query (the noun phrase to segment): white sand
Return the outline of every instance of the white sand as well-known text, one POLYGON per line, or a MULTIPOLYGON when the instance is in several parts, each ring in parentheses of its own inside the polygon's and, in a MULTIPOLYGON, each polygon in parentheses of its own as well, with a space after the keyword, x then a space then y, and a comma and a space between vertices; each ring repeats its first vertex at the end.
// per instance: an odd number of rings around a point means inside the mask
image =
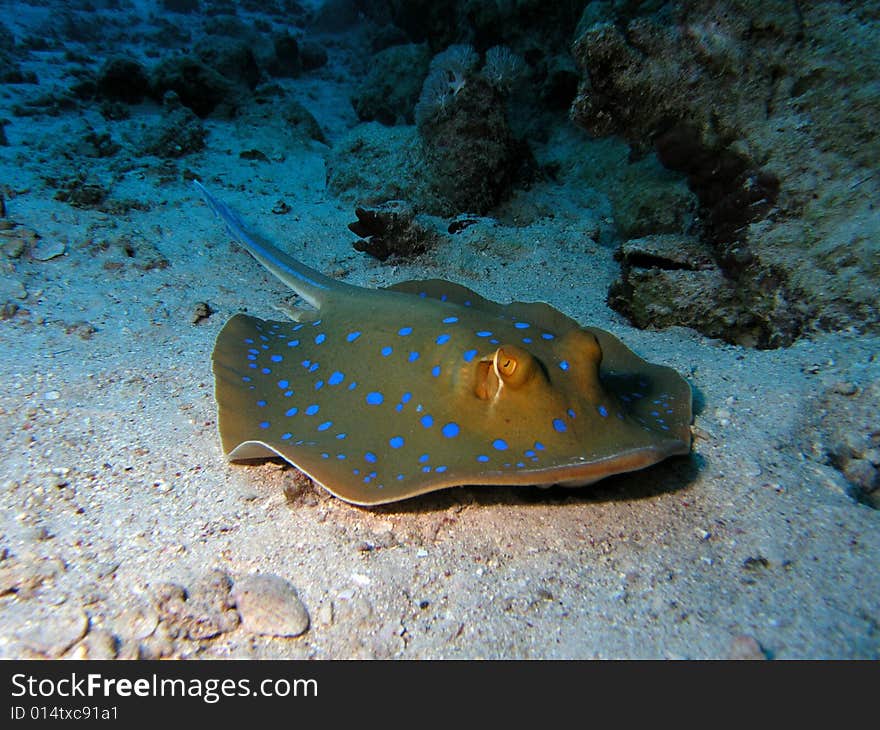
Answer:
MULTIPOLYGON (((586 324, 608 328, 648 360, 672 365, 688 378, 697 392, 694 455, 582 489, 458 488, 371 510, 352 507, 308 485, 289 503, 283 494, 296 472, 274 463, 248 466, 226 464, 217 439, 210 358, 214 338, 227 316, 241 309, 266 317, 288 292, 237 248, 188 183, 157 184, 156 159, 139 158, 129 170, 112 159, 89 162, 98 178, 114 176, 113 197, 150 201, 154 209, 115 217, 58 203, 40 177, 71 167, 56 154, 88 121, 120 140, 159 113, 155 105, 143 104, 131 121, 108 124, 94 110, 32 119, 11 116, 8 106, 36 89, 7 86, 0 115, 11 119, 0 161, 9 218, 67 246, 66 255, 45 262, 5 259, 1 277, 27 288, 21 311, 0 325, 0 488, 0 656, 137 654, 138 648, 171 656, 461 658, 728 657, 747 635, 775 658, 878 658, 880 514, 851 500, 841 473, 804 455, 812 399, 838 380, 865 384, 878 377, 878 339, 846 333, 818 336, 783 351, 753 351, 717 343, 686 329, 635 331, 604 303, 616 270, 611 247, 588 240, 602 216, 580 204, 585 192, 572 186, 541 184, 518 198, 524 206, 547 206, 557 212, 518 229, 479 227, 412 265, 381 264, 351 249, 353 206, 325 191, 324 145, 291 146, 274 124, 210 120, 207 150, 180 163, 202 175, 204 183, 298 258, 353 283, 374 287, 409 278, 449 278, 496 300, 545 300, 586 324), (296 639, 253 638, 240 628, 198 642, 155 629, 154 591, 165 581, 192 587, 213 568, 236 578, 256 571, 277 574, 294 583, 312 619, 311 629, 296 639), (124 235, 154 245, 171 265, 144 272, 116 252, 95 252, 93 243, 124 235), (54 629, 63 638, 48 648, 33 639, 21 616, 39 608, 71 618, 54 629), (200 300, 218 311, 196 326, 189 317, 200 300), (64 330, 82 320, 97 329, 89 340, 64 330), (261 148, 270 163, 239 160, 239 150, 261 148), (112 651, 96 641, 106 630, 119 641, 112 651), (270 213, 279 198, 293 207, 287 216, 270 213)), ((331 143, 356 121, 347 102, 349 87, 326 70, 290 83, 326 129, 331 143)), ((49 58, 35 68, 45 86, 58 71, 49 58)))

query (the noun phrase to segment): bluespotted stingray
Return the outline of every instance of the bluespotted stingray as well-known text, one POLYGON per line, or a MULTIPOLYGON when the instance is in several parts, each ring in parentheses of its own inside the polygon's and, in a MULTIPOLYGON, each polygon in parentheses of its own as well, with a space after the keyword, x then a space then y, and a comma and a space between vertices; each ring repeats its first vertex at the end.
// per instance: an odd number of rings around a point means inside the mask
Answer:
POLYGON ((580 324, 545 303, 495 303, 462 286, 442 280, 406 281, 384 289, 368 289, 336 281, 291 258, 246 226, 238 215, 196 183, 231 235, 261 263, 315 309, 284 309, 291 321, 271 321, 236 313, 218 334, 213 355, 219 430, 224 452, 232 461, 281 456, 342 500, 359 505, 377 505, 456 485, 585 485, 611 475, 639 469, 690 450, 691 392, 688 383, 671 368, 645 362, 608 332, 580 324))

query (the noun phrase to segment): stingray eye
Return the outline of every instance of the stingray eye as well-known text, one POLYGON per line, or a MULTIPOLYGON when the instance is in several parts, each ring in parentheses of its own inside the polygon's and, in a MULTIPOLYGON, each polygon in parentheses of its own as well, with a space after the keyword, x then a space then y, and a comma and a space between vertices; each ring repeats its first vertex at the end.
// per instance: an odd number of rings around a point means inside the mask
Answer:
POLYGON ((496 375, 504 384, 516 388, 520 386, 527 381, 532 371, 533 359, 529 353, 518 347, 511 345, 504 345, 497 350, 493 358, 493 362, 496 375))
POLYGON ((516 370, 518 364, 516 359, 512 356, 505 353, 499 352, 498 365, 499 374, 503 377, 507 378, 512 377, 516 370))

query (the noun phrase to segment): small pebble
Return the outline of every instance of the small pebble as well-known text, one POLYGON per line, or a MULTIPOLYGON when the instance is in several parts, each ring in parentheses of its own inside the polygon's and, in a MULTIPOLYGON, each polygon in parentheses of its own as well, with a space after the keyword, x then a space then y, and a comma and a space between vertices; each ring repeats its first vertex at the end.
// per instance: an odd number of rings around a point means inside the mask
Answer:
POLYGON ((856 384, 850 381, 844 381, 833 384, 832 389, 835 393, 847 396, 855 395, 858 390, 856 384))
POLYGON ((102 629, 96 629, 89 632, 71 651, 67 656, 74 659, 88 659, 111 660, 117 657, 119 646, 117 638, 109 631, 102 629))
POLYGON ((295 637, 305 632, 309 626, 309 616, 293 585, 282 577, 271 574, 252 574, 235 581, 232 591, 232 596, 241 618, 243 627, 248 633, 281 637, 295 637))
POLYGON ((326 600, 319 605, 316 614, 316 623, 320 625, 332 625, 334 621, 334 608, 332 600, 326 600))
POLYGON ((66 250, 66 244, 62 241, 55 239, 39 239, 35 244, 31 250, 31 257, 38 261, 47 261, 60 256, 64 254, 66 250))
POLYGON ((735 660, 765 660, 768 658, 761 648, 757 640, 748 635, 740 635, 733 638, 730 644, 728 659, 735 660))
POLYGON ((357 585, 361 586, 365 586, 370 585, 371 581, 369 577, 363 574, 353 573, 351 577, 352 581, 357 585))
POLYGON ((155 608, 145 603, 141 603, 125 609, 119 617, 116 623, 119 633, 136 641, 142 640, 153 634, 157 627, 159 620, 159 615, 155 608))
POLYGON ((51 401, 58 400, 61 396, 60 392, 56 390, 52 390, 45 393, 45 399, 51 401))
POLYGON ((204 302, 197 302, 194 306, 191 318, 191 323, 196 324, 210 317, 210 316, 214 311, 208 303, 204 302))
POLYGON ((16 600, 6 605, 3 612, 3 622, 5 638, 35 653, 51 658, 58 657, 63 654, 86 634, 89 624, 88 616, 80 607, 72 605, 61 605, 51 606, 30 601, 20 601, 16 600))

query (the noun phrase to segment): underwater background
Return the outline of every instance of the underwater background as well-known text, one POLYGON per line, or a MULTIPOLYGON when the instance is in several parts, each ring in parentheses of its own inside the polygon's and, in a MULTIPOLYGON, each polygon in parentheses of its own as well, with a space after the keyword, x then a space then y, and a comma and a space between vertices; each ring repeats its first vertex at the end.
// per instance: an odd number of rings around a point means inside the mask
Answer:
POLYGON ((0 2, 0 656, 120 658, 876 658, 880 652, 880 211, 880 140, 880 2, 701 0, 673 2, 493 0, 66 0, 0 2), (192 182, 198 180, 293 257, 333 278, 373 289, 409 279, 446 279, 498 302, 547 302, 585 326, 607 329, 645 359, 674 368, 694 387, 693 453, 581 488, 459 487, 368 510, 345 504, 284 462, 228 463, 218 437, 211 354, 219 328, 237 311, 269 319, 300 300, 229 239, 192 182))

